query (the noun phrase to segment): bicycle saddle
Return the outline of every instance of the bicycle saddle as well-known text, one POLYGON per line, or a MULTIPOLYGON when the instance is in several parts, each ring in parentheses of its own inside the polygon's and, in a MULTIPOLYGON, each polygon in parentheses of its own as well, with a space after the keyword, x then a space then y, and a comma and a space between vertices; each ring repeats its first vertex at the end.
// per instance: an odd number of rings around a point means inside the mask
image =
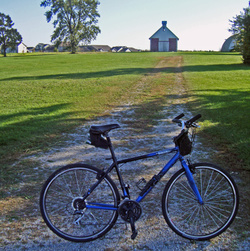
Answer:
POLYGON ((104 125, 96 126, 92 125, 90 129, 92 133, 97 134, 103 134, 110 131, 111 130, 118 128, 120 128, 120 125, 118 124, 107 124, 109 125, 104 125))

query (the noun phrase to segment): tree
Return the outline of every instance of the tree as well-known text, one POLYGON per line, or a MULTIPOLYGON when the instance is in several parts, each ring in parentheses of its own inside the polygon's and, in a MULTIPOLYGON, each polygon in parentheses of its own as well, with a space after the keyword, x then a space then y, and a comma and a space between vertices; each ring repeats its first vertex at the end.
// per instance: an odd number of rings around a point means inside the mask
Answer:
POLYGON ((240 15, 236 15, 233 19, 234 20, 230 20, 231 24, 231 28, 228 30, 231 32, 235 35, 236 43, 236 48, 240 51, 241 51, 243 58, 243 63, 246 64, 250 64, 250 3, 249 1, 249 6, 248 8, 244 8, 240 15))
POLYGON ((17 29, 12 28, 14 24, 9 15, 6 15, 2 13, 0 13, 0 45, 2 45, 2 47, 3 53, 5 58, 6 56, 6 51, 8 47, 10 47, 14 49, 16 46, 22 42, 22 37, 18 31, 17 30, 17 29))
POLYGON ((100 31, 99 27, 97 25, 97 18, 100 16, 97 9, 99 2, 95 0, 43 0, 40 5, 42 7, 50 7, 50 10, 46 11, 45 15, 48 23, 54 18, 53 23, 55 29, 51 38, 51 42, 55 42, 57 46, 62 42, 69 45, 73 54, 75 53, 78 45, 81 41, 85 43, 89 43, 94 40, 100 31))

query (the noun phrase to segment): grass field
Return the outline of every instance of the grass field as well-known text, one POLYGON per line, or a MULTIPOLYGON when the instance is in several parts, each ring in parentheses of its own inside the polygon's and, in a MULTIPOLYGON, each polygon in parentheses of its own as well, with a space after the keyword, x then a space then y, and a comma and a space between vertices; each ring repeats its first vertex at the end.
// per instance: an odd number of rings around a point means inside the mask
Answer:
MULTIPOLYGON (((105 113, 123 101, 131 98, 140 99, 139 95, 134 98, 133 86, 146 75, 153 71, 161 55, 155 54, 140 53, 134 54, 91 53, 74 55, 66 54, 38 54, 14 55, 0 58, 0 99, 0 153, 1 157, 0 162, 1 167, 0 172, 1 182, 16 182, 11 165, 22 154, 30 154, 50 146, 50 143, 60 142, 63 133, 71 131, 75 127, 80 125, 86 120, 105 113)), ((144 93, 140 98, 146 100, 158 79, 148 83, 148 87, 144 89, 144 93)))
POLYGON ((226 156, 230 156, 230 161, 240 160, 240 167, 249 167, 249 121, 248 117, 249 111, 249 90, 250 68, 242 64, 240 55, 232 53, 226 54, 203 52, 187 53, 133 53, 127 54, 95 53, 71 55, 67 54, 33 54, 19 55, 15 54, 6 58, 0 57, 0 122, 0 150, 2 171, 0 175, 4 178, 10 164, 21 154, 38 150, 48 146, 50 142, 58 141, 62 133, 69 131, 86 120, 109 111, 113 107, 130 98, 136 98, 142 103, 156 101, 164 95, 163 85, 174 84, 172 78, 177 66, 164 68, 164 77, 169 80, 161 84, 159 79, 152 78, 143 95, 134 97, 131 91, 134 85, 146 75, 154 71, 155 65, 164 57, 182 56, 184 60, 181 70, 185 79, 185 84, 188 89, 190 109, 202 113, 204 118, 203 126, 203 136, 221 151, 227 152, 226 156), (158 90, 157 94, 154 90, 158 90))
MULTIPOLYGON (((43 151, 65 147, 67 143, 67 133, 75 132, 75 128, 100 115, 108 115, 111 110, 120 105, 131 104, 132 114, 127 112, 131 124, 128 128, 143 135, 151 135, 147 127, 159 122, 167 114, 185 106, 195 114, 202 113, 200 136, 204 143, 203 147, 209 146, 215 150, 214 154, 209 151, 209 156, 215 157, 210 161, 223 165, 235 177, 241 195, 238 217, 222 239, 212 239, 208 247, 217 243, 227 248, 249 240, 249 173, 250 167, 249 158, 249 117, 250 67, 242 65, 241 56, 235 53, 193 52, 180 52, 176 53, 133 53, 115 54, 109 53, 63 54, 64 53, 11 55, 6 58, 0 56, 0 217, 2 238, 0 242, 3 246, 12 243, 23 249, 27 242, 39 247, 55 242, 61 243, 47 233, 38 209, 38 199, 42 184, 51 172, 51 168, 44 168, 33 159, 23 158, 43 151), (230 245, 223 245, 223 241, 231 239, 230 245)), ((150 199, 153 206, 157 196, 150 199)), ((146 220, 152 225, 151 217, 146 220)), ((48 163, 54 160, 49 158, 48 163)), ((153 219, 158 217, 152 214, 153 219)), ((152 137, 152 141, 158 140, 152 137)), ((173 242, 170 236, 169 242, 173 242)), ((197 244, 193 242, 195 249, 197 244)), ((148 166, 146 162, 145 171, 148 166)))
POLYGON ((106 110, 111 106, 117 104, 124 96, 128 95, 127 90, 145 73, 151 70, 157 62, 157 57, 140 54, 141 55, 113 54, 81 54, 77 55, 61 54, 39 54, 35 55, 30 55, 1 58, 0 65, 1 76, 0 81, 1 109, 0 111, 1 117, 1 134, 0 138, 1 154, 3 156, 11 150, 34 148, 36 144, 40 148, 39 141, 44 144, 47 138, 53 137, 53 135, 69 129, 85 119, 95 116, 106 110))
POLYGON ((186 78, 191 100, 190 103, 192 107, 201 111, 205 120, 203 124, 204 128, 203 132, 206 139, 214 144, 220 151, 219 157, 224 156, 225 160, 235 168, 250 168, 250 157, 249 153, 250 139, 250 128, 249 124, 250 104, 249 100, 250 88, 250 67, 242 64, 241 58, 238 54, 212 53, 186 53, 184 56, 184 62, 183 71, 186 78))

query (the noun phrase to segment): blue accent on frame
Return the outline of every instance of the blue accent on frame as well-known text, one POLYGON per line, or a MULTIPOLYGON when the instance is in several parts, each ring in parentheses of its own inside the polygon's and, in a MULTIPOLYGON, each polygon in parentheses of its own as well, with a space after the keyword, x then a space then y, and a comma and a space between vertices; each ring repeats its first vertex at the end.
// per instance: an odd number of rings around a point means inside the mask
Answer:
POLYGON ((148 156, 146 157, 152 157, 157 155, 157 153, 151 153, 146 155, 148 156))
POLYGON ((201 205, 205 204, 204 203, 199 192, 194 180, 193 176, 190 170, 183 157, 181 157, 181 163, 184 169, 185 169, 186 175, 186 176, 191 187, 194 193, 194 194, 198 200, 201 205))
POLYGON ((113 205, 104 204, 100 203, 90 203, 86 205, 86 208, 89 209, 95 209, 110 210, 117 211, 118 209, 118 208, 113 206, 113 205))

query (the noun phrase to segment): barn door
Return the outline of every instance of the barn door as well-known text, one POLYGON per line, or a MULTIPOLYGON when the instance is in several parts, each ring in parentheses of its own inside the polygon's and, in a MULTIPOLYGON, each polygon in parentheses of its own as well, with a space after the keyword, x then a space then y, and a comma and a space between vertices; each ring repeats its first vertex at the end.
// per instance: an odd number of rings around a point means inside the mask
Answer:
POLYGON ((169 51, 177 51, 177 39, 175 38, 169 38, 169 51))
POLYGON ((150 50, 154 52, 159 51, 159 38, 152 38, 151 41, 151 46, 150 50))

